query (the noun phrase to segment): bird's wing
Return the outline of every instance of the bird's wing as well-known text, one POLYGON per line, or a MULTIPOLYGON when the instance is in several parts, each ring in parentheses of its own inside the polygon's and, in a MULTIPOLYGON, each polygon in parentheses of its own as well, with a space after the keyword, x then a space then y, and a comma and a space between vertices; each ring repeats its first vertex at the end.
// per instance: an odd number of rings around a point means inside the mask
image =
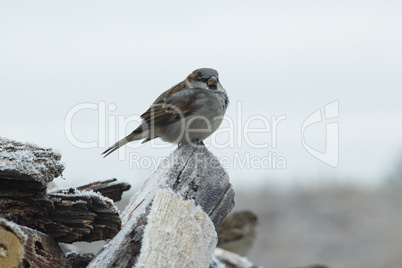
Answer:
POLYGON ((176 85, 159 96, 151 106, 141 117, 148 125, 161 126, 166 125, 180 119, 192 114, 201 104, 197 103, 197 99, 203 94, 204 94, 202 90, 198 89, 188 88, 183 82, 176 85))

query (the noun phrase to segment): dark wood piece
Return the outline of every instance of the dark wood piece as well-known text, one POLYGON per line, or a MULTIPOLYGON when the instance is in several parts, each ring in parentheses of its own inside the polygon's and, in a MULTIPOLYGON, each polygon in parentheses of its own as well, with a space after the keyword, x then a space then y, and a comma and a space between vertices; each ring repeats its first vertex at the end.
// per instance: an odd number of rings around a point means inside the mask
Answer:
POLYGON ((131 186, 130 184, 122 182, 118 182, 116 178, 115 178, 103 181, 99 181, 85 185, 77 187, 78 190, 93 190, 94 192, 98 192, 102 194, 104 196, 110 198, 115 202, 120 201, 122 197, 123 192, 130 190, 131 186))
POLYGON ((113 238, 117 234, 121 227, 121 221, 117 209, 111 200, 104 197, 97 193, 91 192, 83 192, 73 189, 60 193, 15 199, 7 198, 0 198, 0 217, 43 232, 51 236, 58 242, 70 243, 78 241, 86 241, 88 242, 113 238))
POLYGON ((81 268, 86 267, 89 263, 94 257, 95 255, 92 253, 84 253, 70 252, 68 253, 67 254, 67 258, 73 268, 81 268))

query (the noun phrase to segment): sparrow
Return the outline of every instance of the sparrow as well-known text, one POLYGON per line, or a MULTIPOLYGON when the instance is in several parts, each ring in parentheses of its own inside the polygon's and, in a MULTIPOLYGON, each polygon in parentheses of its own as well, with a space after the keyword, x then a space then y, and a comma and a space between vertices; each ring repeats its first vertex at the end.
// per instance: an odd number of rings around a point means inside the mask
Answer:
POLYGON ((217 231, 218 235, 218 242, 217 247, 227 250, 242 256, 247 256, 253 245, 255 240, 256 234, 256 226, 258 225, 258 221, 257 217, 253 212, 249 211, 242 211, 231 214, 227 217, 219 227, 217 231))
POLYGON ((105 157, 129 142, 144 139, 143 143, 159 137, 164 141, 180 145, 183 144, 196 144, 200 143, 218 129, 228 106, 229 100, 225 90, 222 86, 219 80, 219 76, 216 70, 208 68, 202 68, 194 71, 183 81, 175 85, 160 95, 154 102, 146 112, 141 115, 142 122, 136 129, 127 136, 116 143, 102 153, 105 157))

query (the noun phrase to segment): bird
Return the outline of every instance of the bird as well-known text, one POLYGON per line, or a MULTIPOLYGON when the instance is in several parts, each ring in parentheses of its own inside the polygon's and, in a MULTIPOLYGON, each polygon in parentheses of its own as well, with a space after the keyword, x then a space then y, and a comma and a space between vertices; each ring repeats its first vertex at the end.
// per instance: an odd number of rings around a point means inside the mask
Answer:
POLYGON ((162 93, 154 102, 147 111, 140 116, 142 120, 141 124, 137 128, 124 138, 114 144, 102 153, 105 157, 129 142, 144 139, 142 144, 158 137, 164 141, 180 145, 185 144, 200 144, 215 131, 219 128, 229 103, 229 99, 225 89, 221 85, 218 72, 214 69, 210 68, 201 68, 195 70, 184 80, 162 93))
POLYGON ((242 256, 247 256, 251 249, 254 243, 256 236, 256 228, 258 224, 258 218, 253 212, 249 211, 242 211, 230 214, 217 229, 218 238, 218 242, 217 247, 227 250, 242 256))

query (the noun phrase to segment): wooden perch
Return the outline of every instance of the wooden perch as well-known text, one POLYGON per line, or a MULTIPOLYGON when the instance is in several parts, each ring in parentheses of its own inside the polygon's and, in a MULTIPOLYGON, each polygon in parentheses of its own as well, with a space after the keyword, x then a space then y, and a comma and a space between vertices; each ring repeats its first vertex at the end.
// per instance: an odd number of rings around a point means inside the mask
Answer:
MULTIPOLYGON (((155 198, 160 189, 170 189, 184 200, 193 199, 195 205, 200 207, 210 218, 216 229, 234 206, 234 191, 229 182, 229 178, 217 159, 203 146, 193 147, 189 145, 183 145, 172 153, 169 159, 169 163, 162 163, 157 171, 153 173, 130 201, 123 213, 122 220, 123 226, 121 231, 108 243, 102 249, 87 267, 128 267, 134 265, 139 258, 143 241, 144 231, 147 227, 150 211, 158 210, 154 207, 155 198)), ((175 261, 173 256, 168 254, 157 257, 169 264, 175 261)), ((176 232, 179 238, 171 238, 180 241, 180 237, 188 235, 187 230, 183 229, 176 232)), ((209 256, 209 247, 205 247, 202 251, 195 252, 201 256, 209 256)), ((178 251, 186 249, 182 244, 173 245, 169 244, 170 248, 175 246, 178 251)), ((167 247, 166 241, 154 241, 154 243, 167 247)), ((213 243, 212 235, 209 243, 213 243)), ((177 217, 171 221, 178 221, 177 217)))
POLYGON ((45 234, 35 230, 22 226, 16 224, 0 218, 0 267, 17 267, 20 263, 20 267, 33 267, 31 268, 39 267, 63 267, 70 268, 70 264, 58 245, 53 238, 45 234))
POLYGON ((130 184, 122 182, 117 182, 117 178, 113 178, 113 179, 102 181, 100 181, 92 183, 78 187, 75 189, 82 190, 93 190, 94 192, 98 192, 102 194, 102 195, 111 199, 115 202, 120 201, 122 197, 123 192, 126 191, 130 190, 131 186, 130 184))

